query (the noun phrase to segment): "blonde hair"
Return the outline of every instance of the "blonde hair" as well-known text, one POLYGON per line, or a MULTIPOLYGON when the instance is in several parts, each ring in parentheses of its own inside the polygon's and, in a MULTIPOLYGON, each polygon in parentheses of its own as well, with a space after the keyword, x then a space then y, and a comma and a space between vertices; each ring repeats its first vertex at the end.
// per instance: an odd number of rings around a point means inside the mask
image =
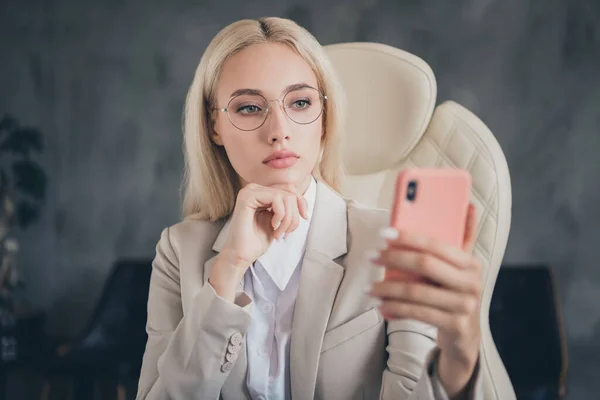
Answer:
POLYGON ((231 24, 220 31, 209 44, 200 61, 186 99, 184 119, 184 138, 185 170, 183 178, 183 217, 215 221, 228 216, 232 212, 237 194, 240 189, 238 177, 229 160, 223 147, 216 145, 210 137, 212 127, 211 118, 211 111, 215 104, 216 90, 221 68, 227 59, 241 50, 255 44, 274 43, 285 44, 298 53, 309 65, 316 75, 319 87, 327 96, 323 118, 322 154, 312 174, 339 192, 342 178, 344 174, 342 156, 342 128, 344 100, 341 86, 324 50, 315 38, 306 30, 291 20, 273 17, 256 20, 241 20, 231 24))

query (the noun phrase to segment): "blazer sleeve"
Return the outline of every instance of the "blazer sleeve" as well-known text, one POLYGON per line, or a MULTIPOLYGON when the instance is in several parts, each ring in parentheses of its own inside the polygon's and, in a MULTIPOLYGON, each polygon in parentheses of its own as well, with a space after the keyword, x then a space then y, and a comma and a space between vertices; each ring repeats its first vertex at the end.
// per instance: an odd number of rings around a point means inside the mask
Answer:
MULTIPOLYGON (((224 368, 228 346, 235 334, 236 341, 244 338, 251 322, 250 299, 245 293, 239 291, 234 305, 218 296, 210 284, 203 285, 193 299, 188 312, 183 313, 180 285, 180 268, 178 257, 171 244, 169 228, 165 228, 156 247, 156 255, 152 265, 148 304, 147 327, 148 339, 144 355, 138 387, 137 400, 156 400, 219 399, 221 389, 231 369, 231 364, 224 368)), ((201 266, 190 266, 197 269, 201 266)))
MULTIPOLYGON (((381 392, 379 396, 380 400, 448 400, 449 398, 438 377, 436 367, 440 352, 436 345, 437 328, 414 320, 403 319, 388 322, 387 326, 388 344, 387 350, 389 355, 386 368, 383 373, 381 392)), ((484 400, 480 369, 478 364, 473 376, 469 382, 465 400, 484 400)))

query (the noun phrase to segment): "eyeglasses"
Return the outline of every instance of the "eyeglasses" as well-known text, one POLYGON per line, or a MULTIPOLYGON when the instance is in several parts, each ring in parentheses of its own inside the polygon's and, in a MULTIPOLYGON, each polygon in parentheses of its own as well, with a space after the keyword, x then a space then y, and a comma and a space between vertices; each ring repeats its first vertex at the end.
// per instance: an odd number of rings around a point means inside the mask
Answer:
POLYGON ((309 124, 317 120, 322 113, 324 108, 324 104, 327 97, 315 88, 309 87, 304 87, 291 90, 284 95, 281 99, 268 100, 260 94, 242 94, 235 97, 230 100, 226 108, 213 108, 213 110, 222 111, 226 112, 231 123, 237 128, 244 131, 251 131, 260 128, 265 122, 268 116, 270 108, 270 102, 275 101, 281 104, 286 115, 294 122, 298 124, 309 124))

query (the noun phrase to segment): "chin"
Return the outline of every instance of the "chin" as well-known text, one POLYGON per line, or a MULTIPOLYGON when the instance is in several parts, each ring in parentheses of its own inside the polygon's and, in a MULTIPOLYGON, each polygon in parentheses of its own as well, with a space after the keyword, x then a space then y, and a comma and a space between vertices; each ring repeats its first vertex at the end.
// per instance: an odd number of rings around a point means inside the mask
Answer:
POLYGON ((311 173, 304 173, 298 170, 293 168, 288 168, 290 169, 271 170, 269 174, 263 178, 267 181, 264 185, 266 186, 278 184, 290 184, 288 183, 296 184, 308 178, 311 173))

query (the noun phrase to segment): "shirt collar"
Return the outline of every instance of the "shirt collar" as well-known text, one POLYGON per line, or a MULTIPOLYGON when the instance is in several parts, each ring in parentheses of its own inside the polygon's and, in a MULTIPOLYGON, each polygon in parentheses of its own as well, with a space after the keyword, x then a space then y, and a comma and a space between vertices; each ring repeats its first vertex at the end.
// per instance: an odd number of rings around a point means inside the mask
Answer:
POLYGON ((314 208, 316 197, 316 180, 311 175, 311 180, 309 186, 303 195, 307 202, 308 206, 308 220, 300 219, 299 224, 296 230, 292 232, 284 239, 283 238, 278 241, 273 241, 265 253, 257 260, 266 271, 280 290, 284 290, 298 265, 303 257, 306 245, 309 227, 314 208))
POLYGON ((311 218, 313 213, 316 197, 317 185, 315 178, 311 176, 311 180, 307 189, 303 195, 303 197, 307 200, 308 206, 308 220, 309 222, 311 218))

